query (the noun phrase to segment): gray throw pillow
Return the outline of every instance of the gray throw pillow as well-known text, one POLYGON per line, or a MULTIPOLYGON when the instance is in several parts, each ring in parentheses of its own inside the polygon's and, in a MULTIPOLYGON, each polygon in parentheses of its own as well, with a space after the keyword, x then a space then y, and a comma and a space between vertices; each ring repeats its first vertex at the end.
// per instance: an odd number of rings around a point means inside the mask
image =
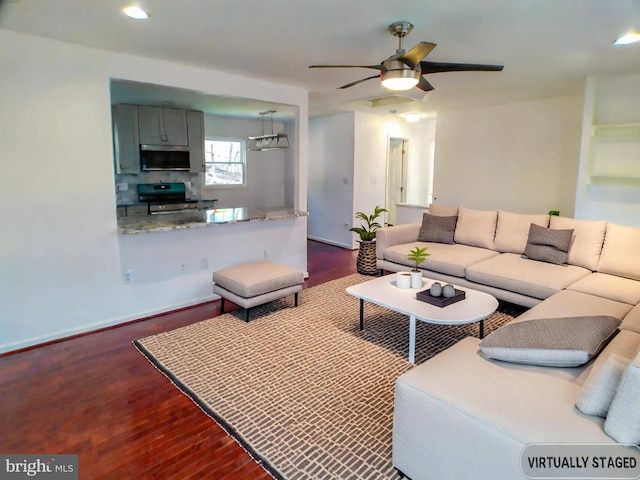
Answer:
POLYGON ((567 317, 535 319, 509 323, 493 332, 480 342, 480 349, 486 357, 509 362, 544 366, 571 367, 585 364, 599 352, 617 332, 617 328, 622 321, 614 317, 595 315, 591 316, 567 317))
POLYGON ((529 231, 528 240, 523 255, 526 258, 562 265, 567 264, 569 250, 574 229, 560 230, 547 228, 531 223, 529 231))
POLYGON ((429 242, 452 244, 454 243, 454 234, 458 216, 450 216, 444 217, 431 215, 424 212, 421 226, 418 237, 418 241, 429 242))

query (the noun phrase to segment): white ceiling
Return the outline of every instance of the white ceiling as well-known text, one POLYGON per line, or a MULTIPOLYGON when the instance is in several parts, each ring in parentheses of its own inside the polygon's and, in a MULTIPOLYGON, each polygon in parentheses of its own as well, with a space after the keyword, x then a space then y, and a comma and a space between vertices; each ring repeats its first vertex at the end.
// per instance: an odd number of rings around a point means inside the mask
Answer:
MULTIPOLYGON (((123 0, 0 0, 0 27, 99 48, 194 65, 308 88, 310 113, 315 114, 347 109, 393 110, 430 112, 438 109, 580 92, 585 78, 590 75, 640 71, 640 44, 614 48, 613 39, 630 30, 640 30, 640 0, 269 0, 140 0, 136 3, 152 14, 148 21, 137 21, 124 16, 119 9, 130 4, 123 0), (337 86, 375 74, 374 70, 360 69, 309 70, 310 64, 377 64, 395 52, 397 41, 387 30, 388 24, 401 20, 410 21, 415 26, 404 45, 407 50, 422 40, 439 44, 426 59, 433 61, 504 64, 503 72, 461 72, 427 75, 436 90, 427 94, 415 88, 408 94, 415 102, 371 108, 368 99, 390 95, 375 79, 345 90, 336 90, 337 86)), ((208 98, 224 114, 239 109, 244 102, 208 98)), ((251 104, 242 108, 254 115, 267 104, 251 104)), ((122 95, 131 94, 136 85, 123 85, 122 95)))

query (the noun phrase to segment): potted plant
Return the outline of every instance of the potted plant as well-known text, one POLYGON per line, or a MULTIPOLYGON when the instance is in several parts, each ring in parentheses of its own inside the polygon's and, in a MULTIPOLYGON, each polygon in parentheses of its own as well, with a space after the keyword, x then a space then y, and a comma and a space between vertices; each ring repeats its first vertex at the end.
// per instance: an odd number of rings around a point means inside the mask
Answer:
POLYGON ((426 258, 431 255, 427 253, 427 247, 416 247, 410 251, 407 257, 409 261, 415 262, 415 267, 411 271, 411 288, 422 288, 422 271, 418 267, 419 264, 426 260, 426 258))
POLYGON ((375 275, 379 272, 376 266, 376 250, 375 241, 377 229, 382 226, 378 221, 379 217, 388 210, 377 205, 372 214, 368 215, 363 212, 356 212, 355 217, 363 221, 360 226, 351 228, 350 231, 357 233, 360 238, 360 244, 357 262, 357 269, 358 273, 369 275, 375 275))

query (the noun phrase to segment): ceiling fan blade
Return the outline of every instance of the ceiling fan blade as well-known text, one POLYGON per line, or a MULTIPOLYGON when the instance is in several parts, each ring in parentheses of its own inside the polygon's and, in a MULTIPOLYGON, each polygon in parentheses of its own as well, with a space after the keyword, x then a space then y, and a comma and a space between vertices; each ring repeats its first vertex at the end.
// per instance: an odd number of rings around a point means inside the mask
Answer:
POLYGON ((425 61, 420 62, 422 75, 423 74, 458 71, 502 71, 504 67, 503 65, 471 64, 461 63, 435 62, 425 61))
POLYGON ((377 65, 314 65, 307 67, 310 68, 366 68, 380 70, 386 70, 386 68, 381 64, 377 65))
POLYGON ((414 69, 416 65, 434 49, 438 45, 430 42, 421 42, 414 47, 403 55, 397 59, 409 66, 410 68, 414 69))
POLYGON ((419 81, 416 87, 426 92, 434 90, 434 88, 425 78, 421 76, 419 81))
POLYGON ((369 77, 353 82, 346 84, 342 86, 338 87, 338 89, 345 89, 363 82, 372 79, 381 77, 379 75, 375 75, 370 77, 369 77))

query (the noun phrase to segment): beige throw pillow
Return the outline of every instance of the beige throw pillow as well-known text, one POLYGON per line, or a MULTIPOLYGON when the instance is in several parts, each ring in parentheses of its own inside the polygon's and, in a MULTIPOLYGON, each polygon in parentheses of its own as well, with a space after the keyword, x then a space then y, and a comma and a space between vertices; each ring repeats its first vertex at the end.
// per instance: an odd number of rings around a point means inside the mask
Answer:
POLYGON ((581 266, 590 270, 595 271, 597 267, 604 239, 607 221, 578 220, 566 217, 555 216, 551 216, 550 219, 549 227, 553 229, 573 229, 574 233, 568 257, 568 264, 581 266))
POLYGON ((448 216, 458 216, 458 207, 450 207, 431 203, 429 206, 428 212, 430 215, 447 217, 448 216))
POLYGON ((631 362, 631 358, 625 358, 616 354, 611 354, 607 358, 604 364, 599 367, 594 367, 578 395, 576 402, 576 407, 584 413, 601 417, 606 417, 617 390, 620 381, 625 370, 631 362))
POLYGON ((621 320, 613 316, 590 316, 535 319, 512 323, 501 327, 483 339, 479 345, 483 354, 489 358, 515 363, 549 366, 566 367, 578 366, 586 363, 598 353, 616 333, 621 320))
POLYGON ((506 211, 499 210, 495 238, 495 249, 500 252, 522 254, 526 246, 529 233, 530 225, 535 224, 543 227, 547 227, 549 223, 549 214, 539 215, 514 213, 506 211))
POLYGON ((640 255, 637 254, 640 250, 640 228, 620 225, 608 223, 606 233, 598 267, 599 272, 640 280, 640 255))
POLYGON ((640 355, 636 355, 633 361, 624 372, 606 418, 604 429, 607 434, 620 443, 640 445, 640 442, 640 393, 640 355))
POLYGON ((488 211, 469 209, 461 206, 458 210, 458 219, 454 236, 454 241, 457 243, 485 248, 494 250, 494 240, 497 221, 497 210, 488 211))

